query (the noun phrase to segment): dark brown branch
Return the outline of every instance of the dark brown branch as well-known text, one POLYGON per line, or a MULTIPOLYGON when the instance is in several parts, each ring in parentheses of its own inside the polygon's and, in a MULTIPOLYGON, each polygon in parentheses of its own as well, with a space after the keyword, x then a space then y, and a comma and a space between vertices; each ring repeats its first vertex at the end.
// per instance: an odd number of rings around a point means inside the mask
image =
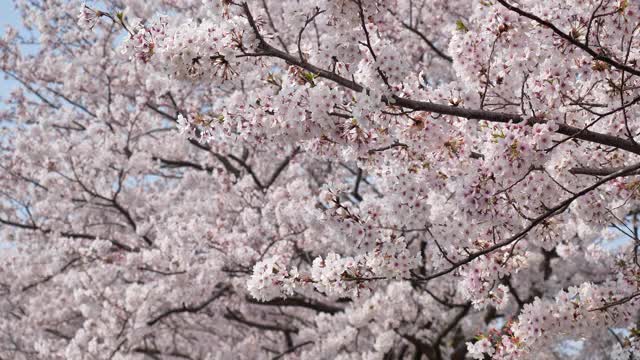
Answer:
POLYGON ((359 201, 362 201, 363 199, 360 193, 359 194, 360 187, 363 177, 363 170, 359 167, 358 169, 354 186, 354 188, 351 194, 359 201))
POLYGON ((147 325, 152 326, 163 319, 168 317, 174 314, 185 313, 196 313, 202 310, 229 291, 230 287, 225 286, 213 293, 211 297, 199 304, 194 306, 187 306, 184 304, 180 307, 176 308, 172 308, 165 311, 151 320, 147 321, 147 325))
POLYGON ((92 112, 85 106, 76 101, 73 100, 69 98, 65 95, 57 91, 57 90, 46 87, 46 89, 55 95, 61 98, 71 105, 81 110, 92 117, 96 118, 97 116, 96 114, 92 112))
POLYGON ((264 302, 258 301, 251 297, 247 295, 246 301, 252 304, 258 305, 271 306, 300 307, 310 309, 315 311, 324 313, 333 314, 339 313, 344 311, 343 308, 331 305, 308 299, 292 297, 293 298, 279 298, 264 302))
POLYGON ((304 346, 309 345, 315 343, 312 341, 306 341, 291 347, 288 349, 277 355, 272 358, 272 360, 277 360, 282 358, 286 355, 290 353, 294 352, 298 349, 304 346))
POLYGON ((619 300, 610 302, 602 306, 597 308, 589 309, 589 311, 603 311, 612 307, 614 307, 628 302, 631 301, 640 296, 640 292, 638 292, 631 295, 625 297, 619 300))
POLYGON ((296 147, 291 154, 286 157, 278 166, 273 173, 267 182, 263 184, 258 177, 251 166, 250 166, 242 159, 232 154, 229 154, 228 157, 233 160, 237 163, 249 173, 257 187, 262 191, 266 191, 277 179, 290 162, 300 150, 300 148, 296 147))
MULTIPOLYGON (((44 234, 49 234, 54 232, 49 229, 43 229, 35 225, 18 223, 16 222, 0 218, 0 224, 11 226, 26 230, 38 231, 44 234)), ((88 234, 68 232, 60 232, 59 235, 66 238, 79 239, 94 240, 98 239, 98 236, 88 234)), ((116 240, 100 238, 110 242, 115 246, 123 250, 134 252, 138 250, 131 247, 116 240)))
POLYGON ((42 330, 48 333, 65 340, 68 341, 69 341, 74 337, 67 335, 66 335, 56 329, 46 328, 42 330))
POLYGON ((242 316, 242 314, 237 313, 227 308, 227 312, 224 316, 224 318, 230 320, 235 321, 248 326, 262 330, 271 331, 275 331, 287 333, 298 333, 298 329, 296 328, 270 324, 260 323, 250 320, 248 320, 242 316))
POLYGON ((55 109, 59 109, 60 107, 59 105, 55 104, 51 101, 42 95, 38 90, 34 89, 31 85, 14 74, 5 70, 2 70, 6 75, 12 78, 17 81, 21 84, 30 92, 36 96, 46 104, 51 107, 55 109))
POLYGON ((272 175, 269 180, 265 185, 265 189, 267 189, 275 182, 278 177, 282 172, 288 165, 293 158, 300 152, 300 148, 296 147, 291 154, 284 159, 276 169, 272 175))
POLYGON ((508 9, 541 25, 553 31, 558 36, 592 56, 596 60, 602 61, 608 64, 637 76, 640 76, 640 71, 634 68, 619 62, 605 55, 598 53, 593 49, 570 35, 562 31, 550 22, 546 21, 535 15, 512 5, 508 4, 506 0, 496 0, 501 4, 508 9))
POLYGON ((358 5, 359 11, 359 15, 361 23, 361 26, 364 32, 366 40, 366 46, 371 54, 375 62, 377 58, 373 48, 371 44, 370 37, 368 30, 366 26, 364 10, 362 4, 362 0, 354 0, 354 2, 358 5))
POLYGON ((229 154, 228 157, 233 160, 237 163, 249 173, 257 187, 261 190, 265 189, 265 187, 259 179, 253 170, 251 166, 250 166, 243 160, 239 158, 232 154, 229 154))
POLYGON ((185 167, 192 168, 202 171, 212 172, 215 169, 211 166, 203 166, 199 164, 188 161, 182 160, 175 160, 165 159, 160 157, 152 156, 152 160, 161 162, 164 165, 170 168, 181 168, 185 167))
POLYGON ((79 261, 81 259, 78 257, 72 259, 68 262, 61 268, 57 271, 51 274, 46 276, 42 279, 33 283, 23 287, 21 291, 27 291, 37 286, 45 283, 49 281, 57 275, 62 273, 66 271, 68 269, 75 263, 79 261))
POLYGON ((514 235, 504 240, 482 250, 471 253, 464 259, 457 262, 450 267, 441 271, 435 273, 426 277, 421 277, 417 279, 423 281, 428 281, 450 273, 462 266, 469 263, 477 258, 518 241, 525 236, 531 230, 538 225, 542 223, 547 219, 563 211, 574 201, 580 197, 596 189, 602 185, 616 178, 627 175, 635 171, 640 170, 640 162, 612 174, 600 180, 594 184, 581 190, 569 198, 550 208, 548 211, 532 220, 526 227, 514 235))
POLYGON ((36 226, 28 224, 24 224, 5 219, 0 218, 0 224, 16 227, 23 229, 32 230, 40 230, 36 226))
MULTIPOLYGON (((577 175, 605 176, 611 175, 617 171, 621 170, 621 168, 598 168, 580 167, 570 168, 569 172, 572 174, 577 175)), ((627 174, 627 176, 637 175, 640 174, 640 171, 638 171, 627 174)))
POLYGON ((282 47, 288 52, 287 47, 283 39, 276 28, 268 6, 266 0, 262 0, 263 7, 267 16, 270 25, 282 47))
POLYGON ((371 149, 367 152, 370 154, 372 154, 377 152, 381 152, 394 148, 399 147, 406 148, 404 149, 408 148, 408 145, 398 142, 394 142, 393 144, 379 148, 371 149))
POLYGON ((448 62, 453 62, 452 58, 437 47, 436 47, 434 43, 426 37, 427 36, 417 29, 404 22, 401 22, 404 28, 410 31, 418 36, 426 43, 428 47, 432 50, 441 58, 448 62))
POLYGON ((317 6, 314 10, 314 14, 310 17, 307 16, 306 20, 303 26, 300 30, 298 34, 297 43, 298 53, 300 60, 300 61, 304 62, 305 60, 302 51, 301 47, 301 43, 304 31, 305 31, 308 25, 314 21, 316 17, 325 12, 324 10, 320 10, 317 6))
POLYGON ((443 340, 458 324, 468 313, 471 308, 471 303, 467 303, 465 307, 451 320, 448 324, 438 335, 434 343, 434 347, 438 348, 443 340))
POLYGON ((433 298, 437 302, 444 306, 451 308, 462 308, 467 307, 468 304, 464 303, 466 304, 453 303, 447 300, 441 298, 427 288, 425 287, 420 289, 423 290, 433 298))
POLYGON ((400 334, 403 338, 410 342, 416 349, 416 354, 413 358, 420 359, 422 354, 426 355, 428 359, 435 359, 435 350, 433 346, 423 341, 412 335, 408 334, 400 334))
MULTIPOLYGON (((234 167, 228 159, 224 156, 220 154, 211 151, 210 147, 197 141, 193 139, 188 139, 189 143, 194 146, 201 150, 206 151, 212 154, 215 158, 221 162, 226 170, 237 178, 238 178, 240 174, 240 170, 234 167)), ((177 123, 177 115, 173 116, 164 111, 160 109, 156 106, 150 103, 148 103, 145 105, 155 112, 172 121, 177 123)), ((171 95, 170 98, 175 105, 175 101, 171 95)))
MULTIPOLYGON (((422 111, 476 120, 483 120, 500 123, 520 123, 525 121, 529 126, 542 121, 534 118, 526 119, 521 115, 517 114, 473 109, 408 99, 396 96, 389 98, 384 96, 381 100, 388 105, 407 108, 418 111, 422 111)), ((357 92, 362 92, 366 89, 354 81, 345 78, 335 73, 319 68, 275 48, 266 42, 260 34, 247 4, 243 5, 249 24, 253 29, 259 42, 259 53, 247 54, 243 56, 259 56, 280 58, 288 63, 305 69, 318 76, 326 79, 357 92)), ((598 133, 567 125, 561 123, 557 132, 569 136, 573 136, 578 139, 613 147, 635 153, 640 155, 640 146, 629 140, 610 135, 598 133)))

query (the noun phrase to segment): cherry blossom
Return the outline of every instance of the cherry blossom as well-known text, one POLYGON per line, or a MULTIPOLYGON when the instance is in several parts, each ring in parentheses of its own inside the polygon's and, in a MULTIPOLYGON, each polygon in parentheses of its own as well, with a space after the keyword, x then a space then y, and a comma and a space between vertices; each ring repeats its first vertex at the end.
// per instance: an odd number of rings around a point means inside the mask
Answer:
POLYGON ((23 26, 6 30, 0 38, 0 70, 15 85, 0 104, 0 358, 15 359, 505 359, 630 359, 639 354, 640 266, 639 256, 640 132, 640 5, 633 1, 437 0, 232 1, 228 0, 110 1, 15 0, 23 26))

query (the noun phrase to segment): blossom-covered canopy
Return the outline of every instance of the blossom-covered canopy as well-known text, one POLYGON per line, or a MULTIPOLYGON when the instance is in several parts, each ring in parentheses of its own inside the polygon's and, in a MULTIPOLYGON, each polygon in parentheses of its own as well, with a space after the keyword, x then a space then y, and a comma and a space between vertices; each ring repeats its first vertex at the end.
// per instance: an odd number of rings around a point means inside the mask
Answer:
POLYGON ((640 3, 631 0, 111 0, 87 3, 57 0, 15 0, 25 28, 8 28, 0 40, 0 70, 17 84, 0 109, 0 243, 0 325, 0 359, 350 359, 630 359, 640 356, 640 223, 640 3))

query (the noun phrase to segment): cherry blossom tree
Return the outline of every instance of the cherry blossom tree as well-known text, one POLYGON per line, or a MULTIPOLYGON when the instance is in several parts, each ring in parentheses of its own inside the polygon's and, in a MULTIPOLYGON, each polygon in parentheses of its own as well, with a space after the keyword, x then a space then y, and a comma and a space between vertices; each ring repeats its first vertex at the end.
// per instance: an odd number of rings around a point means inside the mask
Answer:
POLYGON ((10 246, 0 249, 0 359, 558 359, 637 359, 640 354, 640 143, 640 3, 628 0, 245 0, 111 0, 87 3, 57 0, 16 0, 24 29, 7 28, 0 40, 0 70, 18 84, 0 110, 0 241, 10 246))

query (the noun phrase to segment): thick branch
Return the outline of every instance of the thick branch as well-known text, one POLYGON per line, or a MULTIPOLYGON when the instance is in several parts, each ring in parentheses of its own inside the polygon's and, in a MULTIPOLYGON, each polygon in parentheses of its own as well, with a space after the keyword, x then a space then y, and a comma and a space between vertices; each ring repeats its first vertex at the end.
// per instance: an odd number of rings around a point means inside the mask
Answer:
POLYGON ((550 29, 558 36, 592 56, 596 60, 602 61, 608 64, 637 76, 640 75, 640 71, 634 68, 619 62, 609 57, 599 53, 587 45, 568 34, 562 31, 550 22, 546 21, 535 15, 525 11, 515 6, 508 4, 506 0, 496 0, 501 4, 508 9, 541 25, 550 29))
MULTIPOLYGON (((49 234, 53 232, 52 230, 48 229, 43 229, 35 225, 18 223, 13 221, 0 218, 0 223, 5 225, 15 227, 26 230, 38 231, 44 234, 49 234)), ((94 235, 81 233, 65 232, 60 232, 59 235, 66 238, 78 239, 95 240, 100 237, 94 235)), ((123 250, 133 252, 138 251, 131 247, 116 240, 100 238, 110 242, 115 246, 123 250)))
POLYGON ((313 344, 315 342, 310 341, 306 341, 299 344, 293 346, 284 351, 278 355, 273 357, 272 360, 277 360, 282 358, 286 355, 290 353, 294 352, 298 349, 307 345, 313 344))
POLYGON ((196 313, 202 310, 216 300, 224 295, 230 288, 226 286, 213 293, 211 297, 199 304, 194 306, 187 306, 183 304, 183 306, 176 308, 172 308, 165 311, 151 320, 147 321, 147 325, 152 326, 163 319, 169 317, 170 315, 182 313, 196 313))
POLYGON ((245 325, 262 330, 271 331, 280 331, 286 333, 298 333, 298 329, 296 328, 270 324, 260 323, 250 320, 248 320, 240 314, 228 309, 227 313, 224 316, 226 319, 238 322, 245 325))
MULTIPOLYGON (((381 100, 391 106, 398 106, 414 110, 454 116, 462 118, 502 123, 519 123, 525 121, 529 126, 541 121, 534 118, 526 119, 521 115, 517 114, 473 109, 408 99, 394 95, 390 98, 383 96, 381 100)), ((252 15, 246 3, 242 5, 245 10, 245 14, 259 41, 259 53, 239 55, 243 56, 259 56, 280 58, 288 63, 302 68, 320 77, 327 79, 356 92, 362 92, 366 89, 354 81, 345 78, 334 72, 327 71, 275 48, 266 42, 259 32, 252 15)), ((567 125, 561 123, 557 132, 569 136, 573 136, 578 139, 613 147, 640 154, 640 147, 632 141, 605 134, 598 133, 567 125)), ((625 70, 633 73, 638 71, 625 66, 625 70)))
POLYGON ((258 305, 273 306, 285 306, 300 307, 309 309, 324 313, 333 314, 339 313, 344 311, 344 309, 339 307, 315 301, 302 298, 284 298, 274 299, 269 301, 263 302, 258 301, 253 298, 249 296, 245 299, 250 303, 258 305))
POLYGON ((613 179, 624 176, 635 171, 640 170, 640 162, 614 173, 600 180, 594 184, 581 190, 569 198, 550 208, 548 211, 534 219, 523 229, 514 235, 504 240, 482 250, 470 254, 464 259, 453 264, 451 267, 428 276, 419 278, 420 280, 425 281, 431 280, 450 273, 462 266, 469 263, 479 257, 487 254, 518 241, 526 235, 531 230, 538 225, 542 223, 547 219, 566 209, 572 202, 584 195, 594 190, 613 179))

